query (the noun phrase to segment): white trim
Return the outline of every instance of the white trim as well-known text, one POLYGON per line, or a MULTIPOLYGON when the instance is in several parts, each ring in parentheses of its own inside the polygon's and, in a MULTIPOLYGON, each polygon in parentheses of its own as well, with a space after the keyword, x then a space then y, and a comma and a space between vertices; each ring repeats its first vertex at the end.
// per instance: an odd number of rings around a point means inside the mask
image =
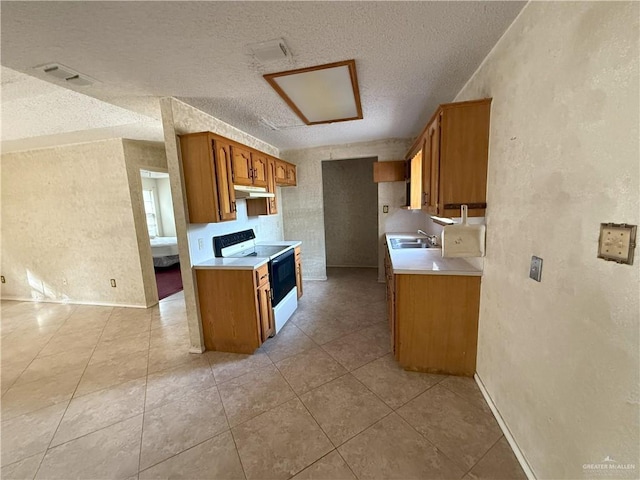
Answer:
POLYGON ((192 354, 200 354, 204 353, 205 349, 204 347, 196 347, 192 346, 191 348, 190 346, 189 353, 192 354))
POLYGON ((503 433, 516 457, 525 474, 529 480, 536 480, 536 478, 524 455, 520 449, 516 441, 494 403, 477 372, 475 373, 474 378, 479 387, 482 394, 485 400, 489 406, 503 433))
POLYGON ((327 280, 327 276, 323 276, 325 277, 304 277, 302 278, 303 282, 306 281, 325 281, 327 280))
POLYGON ((5 301, 19 301, 39 303, 73 304, 74 305, 89 305, 100 306, 115 307, 138 308, 152 308, 144 305, 138 305, 126 304, 111 302, 76 301, 59 300, 47 299, 37 299, 20 297, 2 296, 0 300, 5 301))

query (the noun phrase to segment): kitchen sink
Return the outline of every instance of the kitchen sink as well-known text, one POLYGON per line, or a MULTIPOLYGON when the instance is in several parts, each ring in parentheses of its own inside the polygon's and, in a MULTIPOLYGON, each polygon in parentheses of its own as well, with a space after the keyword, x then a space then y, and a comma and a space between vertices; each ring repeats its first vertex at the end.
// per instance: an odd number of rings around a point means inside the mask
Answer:
POLYGON ((390 238, 391 249, 420 248, 426 249, 433 248, 439 248, 439 246, 433 244, 430 238, 419 237, 417 238, 390 238))

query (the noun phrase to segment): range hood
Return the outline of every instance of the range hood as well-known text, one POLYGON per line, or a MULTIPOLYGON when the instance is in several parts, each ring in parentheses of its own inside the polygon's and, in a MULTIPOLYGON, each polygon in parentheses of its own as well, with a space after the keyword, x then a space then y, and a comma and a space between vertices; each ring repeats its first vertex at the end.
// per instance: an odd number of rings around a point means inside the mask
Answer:
POLYGON ((244 186, 238 185, 234 185, 235 194, 236 198, 242 199, 243 198, 247 199, 256 198, 274 198, 275 194, 267 192, 266 188, 262 187, 244 186))

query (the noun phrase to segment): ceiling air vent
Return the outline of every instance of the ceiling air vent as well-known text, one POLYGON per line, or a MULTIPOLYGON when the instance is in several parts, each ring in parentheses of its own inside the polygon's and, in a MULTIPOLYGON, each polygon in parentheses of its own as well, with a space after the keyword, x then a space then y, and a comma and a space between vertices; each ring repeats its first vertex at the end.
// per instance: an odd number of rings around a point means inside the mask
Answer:
POLYGON ((95 82, 87 76, 79 73, 61 64, 48 64, 37 68, 49 75, 58 79, 64 80, 69 83, 76 86, 85 86, 90 85, 95 82))
POLYGON ((282 38, 253 44, 247 46, 257 60, 263 63, 271 62, 279 60, 283 60, 291 57, 290 51, 282 38))

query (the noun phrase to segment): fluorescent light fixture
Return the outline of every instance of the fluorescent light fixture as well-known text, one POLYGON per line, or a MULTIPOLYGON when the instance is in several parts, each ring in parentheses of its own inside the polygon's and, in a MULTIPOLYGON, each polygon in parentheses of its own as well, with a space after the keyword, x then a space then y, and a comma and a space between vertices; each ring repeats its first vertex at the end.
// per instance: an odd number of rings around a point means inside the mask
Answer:
POLYGON ((263 76, 299 117, 308 125, 354 120, 363 118, 354 59, 341 62, 271 74, 263 76))

